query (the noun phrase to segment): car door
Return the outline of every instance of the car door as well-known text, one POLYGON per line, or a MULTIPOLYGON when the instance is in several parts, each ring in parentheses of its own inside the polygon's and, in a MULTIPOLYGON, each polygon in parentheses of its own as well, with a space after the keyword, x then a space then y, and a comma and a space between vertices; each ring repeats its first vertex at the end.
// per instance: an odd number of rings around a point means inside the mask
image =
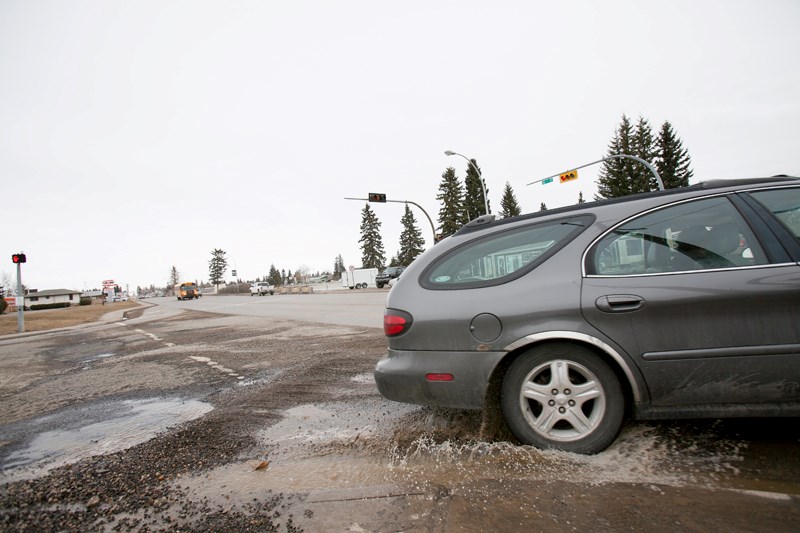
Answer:
MULTIPOLYGON (((647 384, 652 408, 677 411, 703 405, 800 402, 800 266, 762 219, 749 216, 751 211, 734 195, 720 195, 696 200, 683 201, 636 216, 608 232, 586 252, 581 306, 585 319, 627 352, 638 364, 647 384)), ((800 206, 800 194, 794 204, 800 206)))

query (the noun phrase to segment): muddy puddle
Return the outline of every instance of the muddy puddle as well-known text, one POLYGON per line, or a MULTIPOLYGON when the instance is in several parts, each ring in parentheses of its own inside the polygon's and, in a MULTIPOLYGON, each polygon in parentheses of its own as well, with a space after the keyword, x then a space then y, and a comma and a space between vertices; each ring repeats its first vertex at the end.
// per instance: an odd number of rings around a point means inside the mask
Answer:
POLYGON ((182 479, 180 485, 201 498, 247 501, 269 492, 324 494, 331 499, 348 499, 369 489, 370 497, 398 494, 419 494, 443 487, 454 493, 473 485, 475 480, 572 482, 581 484, 636 483, 677 486, 719 484, 721 479, 736 475, 742 449, 739 443, 700 435, 695 442, 685 437, 674 438, 653 427, 638 424, 627 428, 613 446, 601 454, 588 456, 539 449, 502 442, 486 442, 478 439, 479 413, 434 409, 395 403, 376 399, 299 406, 285 411, 280 422, 260 432, 259 437, 263 452, 249 459, 221 467, 194 478, 182 479))
POLYGON ((2 458, 2 472, 0 478, 4 482, 38 477, 57 467, 76 462, 87 457, 118 452, 146 441, 170 427, 200 417, 213 409, 210 404, 194 400, 157 398, 159 399, 131 400, 104 404, 72 412, 68 410, 57 415, 49 415, 29 422, 15 430, 18 435, 27 435, 21 439, 29 442, 23 447, 13 450, 2 458), (58 419, 60 429, 47 430, 58 419))

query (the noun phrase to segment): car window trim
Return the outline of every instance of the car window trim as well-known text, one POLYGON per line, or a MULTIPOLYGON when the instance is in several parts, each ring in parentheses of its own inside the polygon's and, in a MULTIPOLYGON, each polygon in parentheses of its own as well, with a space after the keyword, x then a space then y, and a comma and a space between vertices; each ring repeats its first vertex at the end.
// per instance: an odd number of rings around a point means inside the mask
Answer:
POLYGON ((641 273, 633 274, 621 274, 617 275, 607 274, 588 274, 583 276, 584 278, 599 279, 610 279, 633 278, 660 276, 669 276, 691 274, 732 271, 741 271, 758 269, 781 268, 797 266, 798 262, 788 261, 781 263, 771 263, 760 265, 748 265, 731 267, 713 268, 664 272, 641 273))

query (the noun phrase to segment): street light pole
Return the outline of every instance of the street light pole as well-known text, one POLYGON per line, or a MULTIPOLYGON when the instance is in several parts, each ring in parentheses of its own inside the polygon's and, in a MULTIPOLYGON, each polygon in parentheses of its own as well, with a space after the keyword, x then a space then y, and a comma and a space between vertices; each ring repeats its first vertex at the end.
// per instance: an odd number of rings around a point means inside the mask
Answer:
POLYGON ((487 192, 483 181, 481 172, 477 167, 472 161, 472 160, 462 154, 448 150, 444 152, 446 156, 458 155, 466 159, 478 175, 479 181, 481 185, 483 193, 485 205, 486 214, 491 214, 489 209, 487 192))

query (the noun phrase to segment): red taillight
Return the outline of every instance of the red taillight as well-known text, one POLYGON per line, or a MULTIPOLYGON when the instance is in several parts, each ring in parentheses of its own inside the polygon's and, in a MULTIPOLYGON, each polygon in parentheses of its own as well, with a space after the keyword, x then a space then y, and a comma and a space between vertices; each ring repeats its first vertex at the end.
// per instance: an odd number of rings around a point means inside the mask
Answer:
POLYGON ((427 381, 442 382, 446 382, 453 381, 454 377, 451 373, 427 373, 425 377, 427 381))
POLYGON ((410 328, 412 321, 412 317, 407 313, 398 310, 386 309, 384 316, 384 331, 386 336, 392 337, 402 334, 410 328))

